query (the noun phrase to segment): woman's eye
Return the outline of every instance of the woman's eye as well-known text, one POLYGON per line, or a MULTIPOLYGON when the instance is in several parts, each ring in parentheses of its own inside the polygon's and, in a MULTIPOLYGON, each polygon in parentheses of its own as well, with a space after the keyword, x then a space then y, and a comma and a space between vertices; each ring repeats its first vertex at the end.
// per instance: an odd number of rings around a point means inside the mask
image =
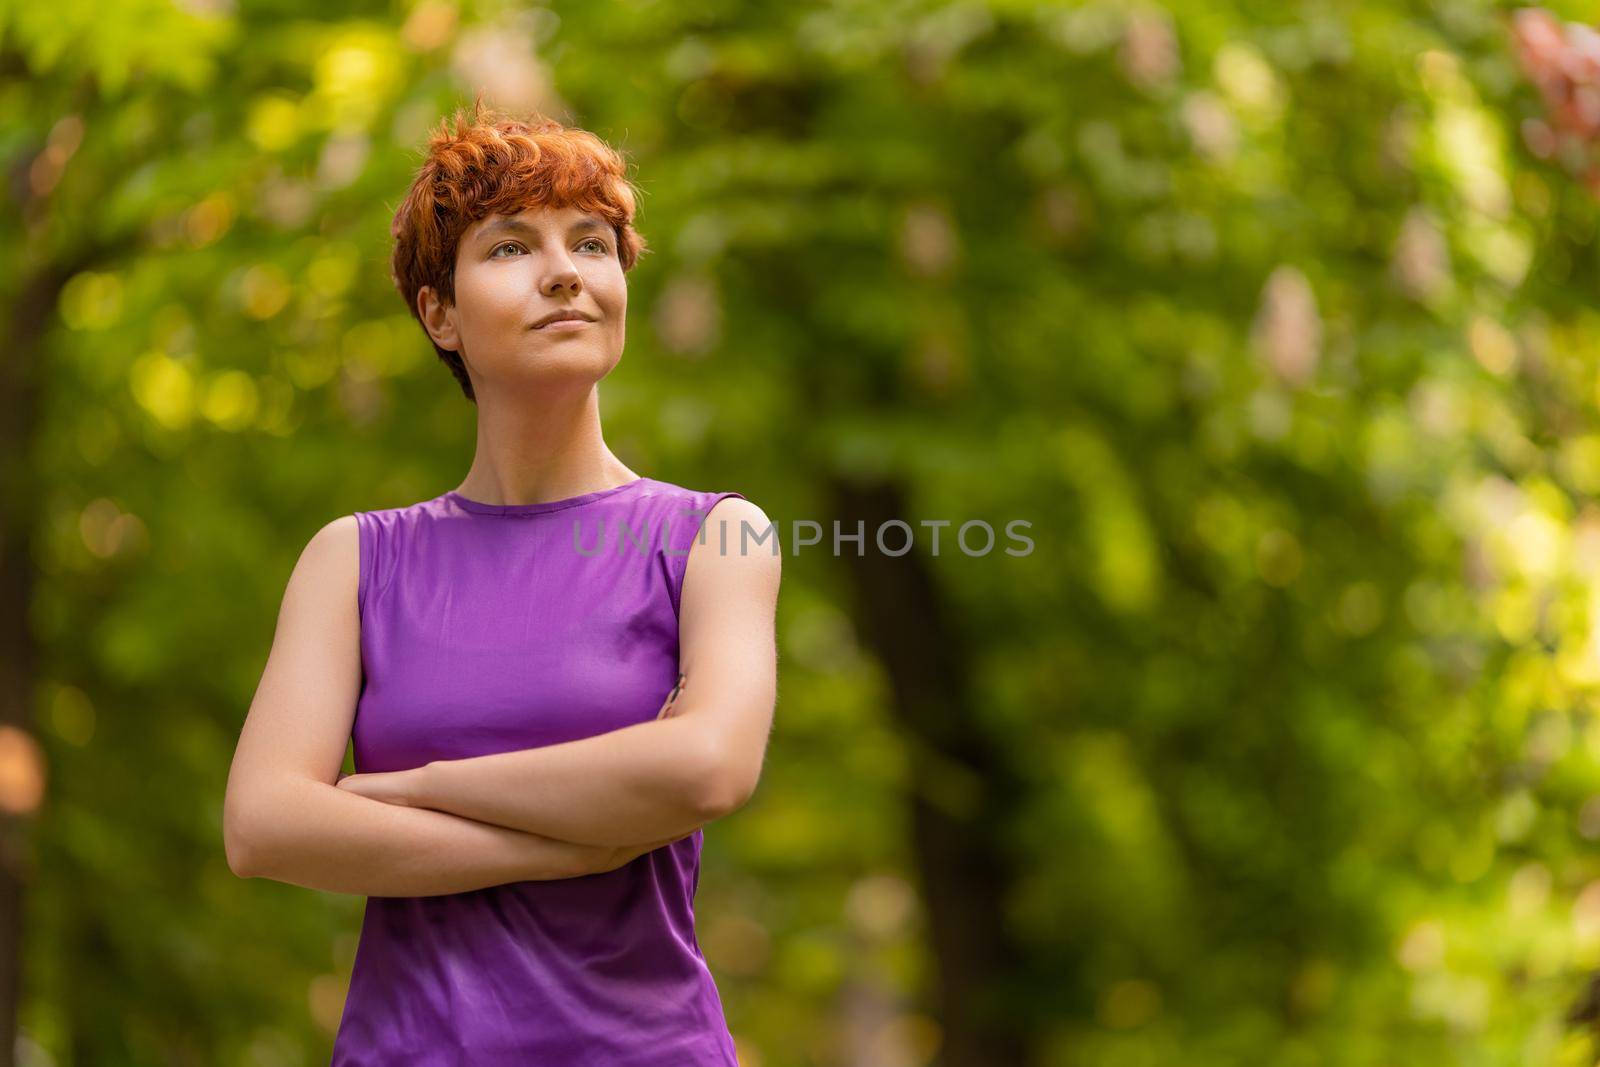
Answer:
MULTIPOLYGON (((587 238, 579 247, 592 247, 597 251, 603 254, 608 253, 608 248, 604 241, 598 238, 587 238)), ((491 258, 503 258, 498 256, 499 251, 507 248, 520 249, 520 245, 510 242, 505 242, 491 250, 491 258)))

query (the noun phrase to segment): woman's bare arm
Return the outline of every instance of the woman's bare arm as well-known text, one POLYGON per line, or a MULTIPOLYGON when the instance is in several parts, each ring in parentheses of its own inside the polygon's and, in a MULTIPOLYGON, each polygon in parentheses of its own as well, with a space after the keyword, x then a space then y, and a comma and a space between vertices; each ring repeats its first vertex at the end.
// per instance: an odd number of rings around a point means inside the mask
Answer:
POLYGON ((310 540, 288 581, 269 658, 245 722, 230 771, 224 805, 224 842, 230 867, 242 877, 261 877, 327 891, 380 896, 421 896, 460 892, 516 881, 563 878, 609 870, 675 837, 623 849, 571 843, 441 812, 388 805, 335 787, 354 718, 360 682, 359 617, 356 599, 359 558, 357 519, 351 514, 329 523, 310 540))

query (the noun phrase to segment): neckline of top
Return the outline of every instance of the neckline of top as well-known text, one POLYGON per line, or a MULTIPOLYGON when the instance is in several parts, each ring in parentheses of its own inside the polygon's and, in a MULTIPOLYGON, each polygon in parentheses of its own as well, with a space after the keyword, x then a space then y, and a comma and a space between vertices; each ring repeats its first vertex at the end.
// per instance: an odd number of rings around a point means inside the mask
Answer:
POLYGON ((494 504, 473 500, 452 489, 443 495, 466 511, 488 515, 519 516, 540 514, 580 506, 614 496, 651 480, 641 477, 620 485, 558 500, 531 503, 511 504, 494 504))

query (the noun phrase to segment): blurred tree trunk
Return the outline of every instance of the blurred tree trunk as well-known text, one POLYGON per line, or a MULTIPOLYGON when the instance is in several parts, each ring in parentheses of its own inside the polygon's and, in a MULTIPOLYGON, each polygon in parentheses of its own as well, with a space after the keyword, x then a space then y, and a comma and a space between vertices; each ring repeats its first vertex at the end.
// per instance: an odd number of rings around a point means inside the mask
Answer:
MULTIPOLYGON (((40 349, 61 288, 71 271, 53 264, 25 278, 13 298, 9 324, 10 353, 0 364, 0 454, 8 461, 1 465, 0 532, 0 732, 29 739, 37 653, 28 622, 33 583, 31 536, 39 493, 28 458, 37 416, 40 349)), ((24 895, 29 865, 28 835, 32 813, 0 802, 0 1067, 10 1067, 15 1062, 20 998, 24 895)), ((5 744, 4 748, 18 764, 3 770, 13 783, 44 773, 34 742, 5 744)))
MULTIPOLYGON (((15 797, 0 793, 0 1067, 15 1064, 21 996, 25 901, 31 866, 32 785, 37 785, 41 797, 47 772, 42 749, 32 735, 32 717, 39 651, 29 622, 34 585, 33 532, 38 522, 42 485, 32 460, 35 432, 40 420, 46 337, 54 322, 63 286, 76 274, 109 255, 116 246, 109 242, 74 240, 53 255, 46 251, 51 184, 41 191, 32 181, 33 169, 45 146, 38 144, 12 158, 8 184, 14 210, 6 222, 17 271, 6 291, 8 354, 0 363, 0 564, 0 733, 9 739, 0 749, 8 765, 0 770, 0 778, 14 786, 15 797)), ((73 89, 66 110, 79 115, 93 96, 86 81, 73 89)), ((24 75, 25 67, 15 52, 0 53, 0 71, 8 78, 24 75)))
MULTIPOLYGON (((1016 875, 999 839, 1020 793, 1018 780, 997 746, 980 728, 981 716, 972 702, 968 653, 960 628, 952 620, 922 549, 929 534, 909 517, 900 487, 891 483, 857 485, 836 478, 830 487, 841 535, 853 535, 859 520, 864 535, 859 555, 854 542, 841 542, 839 557, 851 580, 854 617, 858 632, 888 673, 893 711, 910 749, 912 840, 937 970, 936 1004, 943 1035, 937 1061, 945 1067, 988 1067, 1034 1063, 1034 1039, 1024 1026, 1028 1014, 1009 998, 1022 955, 1004 923, 1004 907, 1016 875), (896 557, 878 552, 875 537, 880 523, 902 518, 919 534, 911 551, 896 557)), ((898 548, 904 533, 891 529, 888 544, 898 548)), ((940 547, 952 542, 947 527, 940 547)), ((831 529, 823 540, 832 550, 831 529)))

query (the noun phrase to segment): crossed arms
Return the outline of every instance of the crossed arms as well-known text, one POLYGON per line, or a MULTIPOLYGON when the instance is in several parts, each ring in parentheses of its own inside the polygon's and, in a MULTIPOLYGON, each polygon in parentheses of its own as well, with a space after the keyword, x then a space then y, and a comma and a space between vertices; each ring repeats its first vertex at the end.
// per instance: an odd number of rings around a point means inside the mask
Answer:
POLYGON ((235 754, 224 807, 224 832, 230 867, 243 877, 263 877, 329 891, 381 896, 453 893, 519 880, 561 878, 613 869, 743 806, 758 782, 776 699, 775 609, 780 576, 778 553, 719 549, 737 543, 740 520, 762 530, 769 522, 758 507, 738 497, 719 502, 705 524, 728 523, 726 543, 713 527, 690 548, 680 605, 680 684, 654 720, 576 741, 377 774, 339 775, 359 687, 359 624, 355 604, 357 555, 355 517, 343 516, 313 536, 289 580, 273 646, 235 754))

